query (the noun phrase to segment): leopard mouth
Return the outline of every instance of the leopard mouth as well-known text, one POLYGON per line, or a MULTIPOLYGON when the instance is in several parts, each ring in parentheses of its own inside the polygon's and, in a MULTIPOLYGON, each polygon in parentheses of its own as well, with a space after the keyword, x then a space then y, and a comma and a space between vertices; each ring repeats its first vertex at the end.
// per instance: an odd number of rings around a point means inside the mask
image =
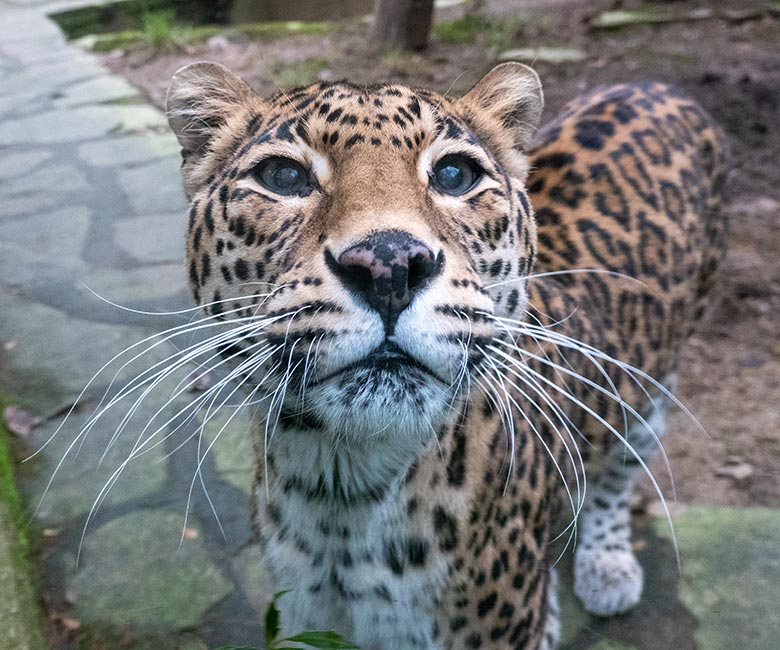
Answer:
POLYGON ((370 368, 372 369, 394 371, 412 367, 426 372, 430 371, 402 350, 396 344, 389 341, 385 341, 377 348, 362 359, 352 364, 345 369, 370 368))
POLYGON ((421 363, 405 352, 396 344, 388 339, 364 357, 332 372, 326 376, 318 378, 311 385, 321 384, 331 379, 362 371, 371 373, 402 376, 407 375, 424 375, 437 381, 442 381, 431 369, 421 363))

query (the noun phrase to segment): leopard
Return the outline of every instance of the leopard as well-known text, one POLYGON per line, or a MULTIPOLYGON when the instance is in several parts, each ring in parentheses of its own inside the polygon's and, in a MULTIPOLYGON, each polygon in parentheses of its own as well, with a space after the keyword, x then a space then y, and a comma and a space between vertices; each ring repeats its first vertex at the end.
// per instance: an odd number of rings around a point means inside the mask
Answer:
POLYGON ((631 496, 635 483, 660 448, 669 406, 682 406, 673 391, 680 350, 703 312, 725 245, 727 225, 720 209, 725 170, 724 146, 716 124, 694 100, 661 81, 598 86, 572 101, 542 129, 542 85, 535 70, 518 62, 499 63, 459 98, 398 83, 323 81, 261 97, 239 76, 218 63, 198 62, 178 70, 169 86, 165 112, 182 148, 182 185, 190 203, 186 258, 192 292, 206 319, 223 327, 212 346, 251 416, 248 432, 255 449, 252 518, 273 590, 290 590, 277 602, 283 620, 294 629, 334 630, 366 650, 553 650, 560 635, 555 543, 573 549, 574 591, 586 610, 601 617, 624 613, 640 602, 644 574, 631 546, 631 496))

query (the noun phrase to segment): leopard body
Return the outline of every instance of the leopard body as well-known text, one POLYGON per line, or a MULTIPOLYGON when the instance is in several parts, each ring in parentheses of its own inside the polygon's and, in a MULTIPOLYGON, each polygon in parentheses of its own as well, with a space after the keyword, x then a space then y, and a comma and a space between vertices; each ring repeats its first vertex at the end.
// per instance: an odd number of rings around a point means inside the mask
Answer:
POLYGON ((256 405, 252 432, 256 448, 255 521, 275 589, 292 589, 278 604, 290 629, 336 629, 366 650, 457 650, 471 648, 552 650, 558 637, 556 581, 547 546, 576 519, 575 590, 587 609, 603 616, 628 610, 640 599, 643 573, 631 552, 628 501, 634 478, 658 446, 679 350, 701 310, 723 247, 724 225, 717 212, 723 158, 716 128, 696 103, 661 83, 602 87, 572 102, 556 119, 534 136, 543 103, 536 73, 518 64, 499 65, 459 100, 396 84, 320 83, 261 100, 234 74, 215 64, 196 64, 177 72, 168 95, 168 116, 183 146, 183 178, 190 201, 188 260, 192 290, 207 313, 238 332, 225 352, 256 405), (475 185, 458 196, 437 189, 437 160, 468 160, 481 175, 475 185), (306 184, 292 195, 277 194, 265 161, 294 160, 306 173, 306 184))

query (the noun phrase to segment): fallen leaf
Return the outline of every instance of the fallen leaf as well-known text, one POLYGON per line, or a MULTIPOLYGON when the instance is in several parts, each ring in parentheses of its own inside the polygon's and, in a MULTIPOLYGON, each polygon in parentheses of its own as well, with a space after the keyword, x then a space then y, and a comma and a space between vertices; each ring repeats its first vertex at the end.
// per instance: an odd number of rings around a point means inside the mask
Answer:
POLYGON ((42 421, 27 411, 15 406, 7 406, 3 411, 3 420, 8 431, 15 435, 22 437, 28 436, 35 427, 42 421))

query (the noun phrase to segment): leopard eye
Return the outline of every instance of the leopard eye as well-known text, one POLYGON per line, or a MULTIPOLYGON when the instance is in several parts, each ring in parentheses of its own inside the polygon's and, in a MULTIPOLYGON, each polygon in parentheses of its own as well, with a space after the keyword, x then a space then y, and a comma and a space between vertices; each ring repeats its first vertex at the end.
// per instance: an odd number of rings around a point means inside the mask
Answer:
POLYGON ((251 172, 255 179, 266 188, 280 195, 292 195, 301 193, 309 184, 307 171, 298 161, 283 157, 269 157, 256 165, 251 172))
POLYGON ((473 188, 482 176, 483 170, 475 161, 465 156, 456 154, 451 154, 445 156, 434 165, 430 177, 433 187, 443 193, 455 196, 464 194, 473 188))

